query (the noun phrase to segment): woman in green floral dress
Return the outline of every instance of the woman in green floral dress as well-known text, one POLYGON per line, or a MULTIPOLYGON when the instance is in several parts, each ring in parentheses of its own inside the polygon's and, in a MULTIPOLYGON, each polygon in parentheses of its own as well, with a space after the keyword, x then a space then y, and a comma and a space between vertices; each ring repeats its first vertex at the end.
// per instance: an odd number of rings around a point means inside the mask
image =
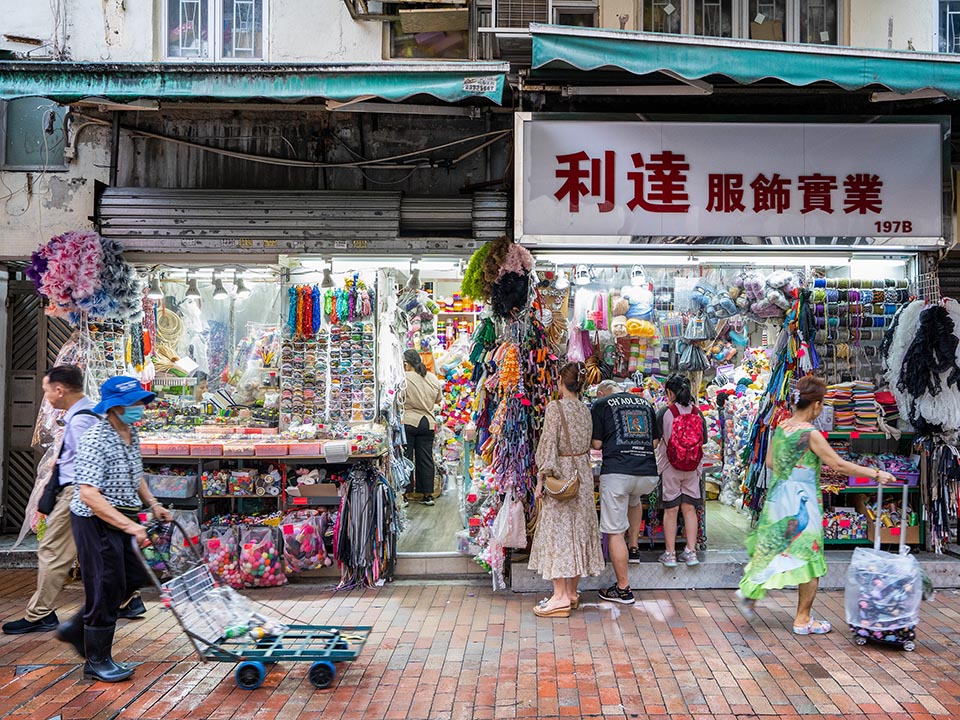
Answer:
POLYGON ((830 622, 814 619, 811 612, 820 577, 827 573, 823 547, 822 494, 819 483, 821 464, 826 464, 844 474, 859 477, 872 477, 885 484, 895 479, 889 473, 857 465, 841 459, 811 423, 822 411, 826 385, 822 379, 810 376, 800 379, 792 395, 793 415, 776 427, 766 458, 766 465, 774 471, 756 529, 750 533, 746 543, 751 559, 745 570, 736 595, 736 603, 749 618, 753 616, 755 603, 769 590, 798 585, 798 607, 792 631, 797 635, 824 634, 831 631, 830 622))

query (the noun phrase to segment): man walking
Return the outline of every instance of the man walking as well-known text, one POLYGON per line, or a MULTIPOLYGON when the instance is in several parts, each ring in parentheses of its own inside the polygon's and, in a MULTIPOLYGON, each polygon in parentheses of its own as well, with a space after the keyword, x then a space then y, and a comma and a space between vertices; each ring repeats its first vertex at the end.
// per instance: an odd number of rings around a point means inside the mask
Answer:
POLYGON ((38 568, 37 589, 28 603, 25 618, 6 623, 2 627, 3 633, 12 635, 56 630, 59 623, 55 610, 56 602, 76 557, 76 550, 70 523, 70 505, 74 492, 74 463, 80 439, 84 432, 95 425, 99 418, 92 410, 93 404, 83 393, 83 374, 79 367, 72 365, 61 365, 48 370, 42 381, 44 397, 55 409, 67 411, 62 420, 64 428, 58 455, 53 471, 59 482, 59 491, 53 511, 47 517, 47 527, 38 547, 38 568))
POLYGON ((600 479, 600 531, 607 534, 609 556, 616 575, 616 583, 598 594, 602 599, 623 604, 633 604, 635 599, 628 580, 628 561, 639 561, 638 539, 642 516, 642 498, 654 490, 659 482, 653 441, 660 439, 654 407, 639 395, 621 391, 620 385, 612 381, 603 381, 598 388, 598 398, 592 406, 593 427, 592 448, 602 451, 603 458, 600 479))

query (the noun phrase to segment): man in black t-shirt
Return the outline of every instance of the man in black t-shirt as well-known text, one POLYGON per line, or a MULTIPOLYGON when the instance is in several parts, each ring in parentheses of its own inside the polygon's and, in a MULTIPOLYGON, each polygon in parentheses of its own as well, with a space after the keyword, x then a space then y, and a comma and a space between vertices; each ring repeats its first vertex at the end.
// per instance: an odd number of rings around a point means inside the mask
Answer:
POLYGON ((600 479, 600 503, 601 507, 600 530, 608 535, 609 556, 617 578, 616 584, 599 592, 602 599, 631 605, 636 600, 629 585, 627 569, 629 559, 639 560, 638 539, 642 516, 642 497, 653 491, 659 482, 653 442, 660 437, 654 408, 648 401, 636 394, 619 391, 619 386, 611 381, 604 381, 598 389, 598 398, 592 406, 593 430, 591 446, 602 451, 603 457, 600 479))

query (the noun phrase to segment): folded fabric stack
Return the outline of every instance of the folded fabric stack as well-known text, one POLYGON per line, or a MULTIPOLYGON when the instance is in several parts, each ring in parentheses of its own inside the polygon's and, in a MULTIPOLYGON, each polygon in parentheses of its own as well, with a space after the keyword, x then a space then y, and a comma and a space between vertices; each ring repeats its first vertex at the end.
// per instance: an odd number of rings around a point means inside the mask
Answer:
POLYGON ((875 388, 873 384, 867 381, 857 381, 852 384, 852 396, 855 413, 855 426, 857 431, 866 432, 876 432, 878 428, 878 412, 875 400, 875 388))
POLYGON ((857 429, 857 421, 853 393, 855 383, 843 383, 835 385, 828 386, 824 400, 825 404, 834 407, 834 431, 841 432, 849 432, 857 429))
POLYGON ((882 391, 875 394, 875 398, 880 408, 880 411, 885 423, 889 426, 894 427, 899 419, 899 410, 897 404, 896 399, 892 393, 888 391, 882 391))

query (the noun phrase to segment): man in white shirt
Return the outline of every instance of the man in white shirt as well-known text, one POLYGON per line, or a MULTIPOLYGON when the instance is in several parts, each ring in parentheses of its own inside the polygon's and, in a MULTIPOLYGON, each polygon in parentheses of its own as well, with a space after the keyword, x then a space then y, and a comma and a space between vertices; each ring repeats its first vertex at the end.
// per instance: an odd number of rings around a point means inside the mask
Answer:
POLYGON ((2 626, 3 633, 12 635, 56 630, 59 622, 55 612, 56 602, 76 558, 76 548, 71 530, 70 503, 74 494, 74 463, 81 436, 98 422, 98 416, 92 412, 93 404, 83 393, 83 372, 74 365, 61 365, 48 370, 42 381, 44 397, 55 409, 66 411, 62 421, 64 428, 57 461, 52 472, 59 478, 59 491, 53 511, 47 517, 47 527, 38 547, 38 568, 37 589, 27 604, 26 618, 6 623, 2 626))

